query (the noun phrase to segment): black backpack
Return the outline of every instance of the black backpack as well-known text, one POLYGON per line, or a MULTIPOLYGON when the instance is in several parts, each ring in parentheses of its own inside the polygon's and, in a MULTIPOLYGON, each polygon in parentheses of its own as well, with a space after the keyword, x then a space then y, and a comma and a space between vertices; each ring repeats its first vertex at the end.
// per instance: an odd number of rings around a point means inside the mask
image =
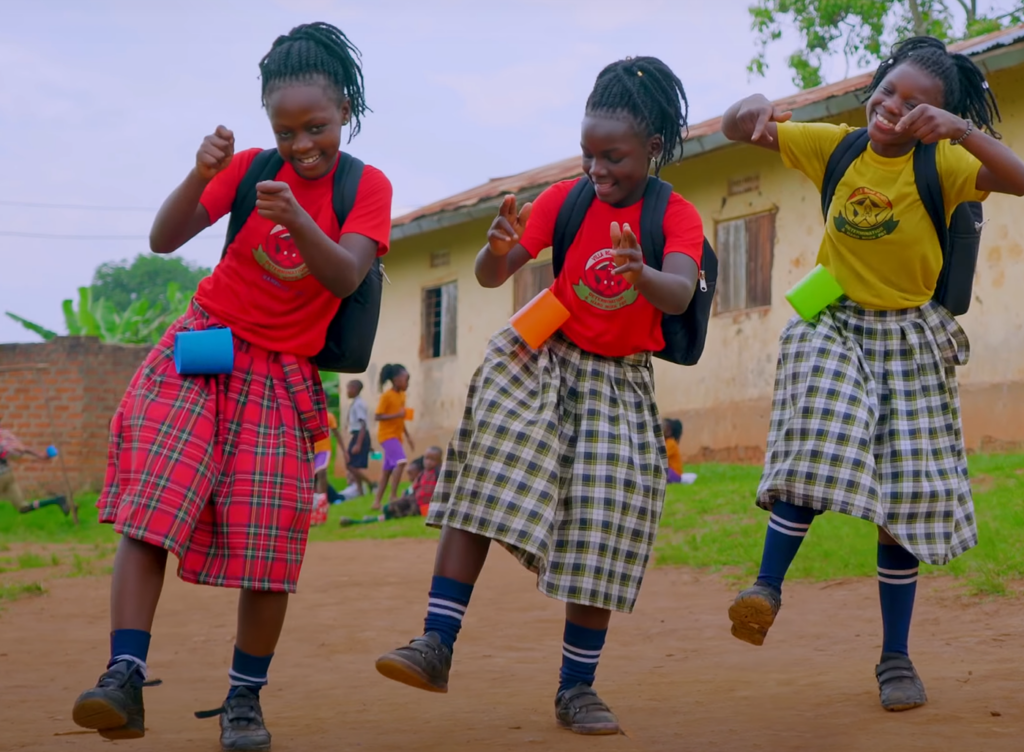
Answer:
MULTIPOLYGON (((955 316, 965 314, 970 306, 983 217, 982 205, 978 202, 966 202, 955 207, 947 227, 945 208, 936 161, 936 144, 918 143, 914 150, 913 163, 915 181, 920 197, 933 224, 943 251, 943 263, 933 298, 955 316)), ((852 162, 868 148, 869 138, 866 127, 847 134, 832 152, 826 167, 821 194, 822 212, 827 224, 830 204, 840 181, 852 162)))
MULTIPOLYGON (((700 283, 686 311, 680 315, 662 315, 662 331, 666 348, 653 355, 669 362, 684 365, 695 365, 703 352, 718 273, 718 260, 712 247, 705 237, 702 254, 700 283)), ((641 213, 639 240, 647 265, 657 270, 661 269, 665 243, 663 221, 673 189, 671 184, 651 176, 646 185, 641 213)), ((557 277, 562 268, 569 248, 579 231, 585 216, 596 195, 592 182, 584 175, 572 188, 558 214, 553 235, 552 250, 553 273, 557 277)))
MULTIPOLYGON (((378 324, 382 292, 382 265, 376 257, 367 275, 353 294, 343 300, 328 327, 324 347, 313 359, 319 370, 344 373, 362 373, 368 367, 378 324)), ((276 148, 263 151, 256 156, 240 182, 232 206, 222 257, 256 207, 256 184, 266 180, 274 180, 284 163, 276 148)), ((335 174, 333 189, 333 206, 340 228, 354 205, 364 165, 359 159, 342 152, 335 174)))

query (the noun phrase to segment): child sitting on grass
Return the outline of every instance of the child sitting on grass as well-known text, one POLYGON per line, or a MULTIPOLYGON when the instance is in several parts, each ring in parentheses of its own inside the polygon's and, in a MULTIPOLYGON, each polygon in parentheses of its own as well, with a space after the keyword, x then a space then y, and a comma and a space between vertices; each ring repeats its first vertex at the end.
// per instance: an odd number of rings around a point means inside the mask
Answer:
POLYGON ((407 470, 411 485, 401 497, 383 507, 381 514, 366 516, 360 519, 342 517, 339 522, 343 526, 350 526, 356 524, 367 524, 412 516, 426 516, 437 481, 437 476, 442 454, 440 447, 432 446, 423 456, 412 461, 407 470))

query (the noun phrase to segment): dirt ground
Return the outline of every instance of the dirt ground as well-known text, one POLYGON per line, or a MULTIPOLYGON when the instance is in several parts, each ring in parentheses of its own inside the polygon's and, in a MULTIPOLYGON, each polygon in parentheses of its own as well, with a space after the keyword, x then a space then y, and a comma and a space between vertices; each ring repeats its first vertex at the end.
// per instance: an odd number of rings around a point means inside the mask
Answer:
MULTIPOLYGON (((374 672, 374 657, 419 633, 435 543, 431 541, 313 543, 263 698, 276 752, 323 750, 608 750, 702 750, 806 752, 890 749, 904 751, 998 752, 1023 749, 1024 721, 1021 672, 1024 601, 965 599, 944 580, 924 580, 920 585, 912 649, 931 698, 929 706, 902 714, 886 714, 878 705, 873 666, 881 645, 876 586, 871 580, 787 586, 787 603, 764 648, 751 647, 730 637, 726 612, 733 590, 716 578, 673 569, 650 570, 635 615, 614 618, 596 686, 621 719, 624 735, 583 739, 555 727, 552 702, 560 655, 563 609, 536 592, 531 576, 496 548, 476 590, 457 648, 449 695, 434 695, 389 682, 374 672)), ((13 603, 0 616, 0 750, 111 750, 110 743, 74 727, 69 714, 76 694, 94 682, 107 656, 109 577, 52 580, 48 595, 13 603)), ((170 574, 158 614, 149 667, 165 684, 146 690, 148 737, 117 747, 165 752, 219 750, 217 720, 196 721, 192 711, 218 706, 224 694, 234 631, 234 594, 183 584, 170 574)))

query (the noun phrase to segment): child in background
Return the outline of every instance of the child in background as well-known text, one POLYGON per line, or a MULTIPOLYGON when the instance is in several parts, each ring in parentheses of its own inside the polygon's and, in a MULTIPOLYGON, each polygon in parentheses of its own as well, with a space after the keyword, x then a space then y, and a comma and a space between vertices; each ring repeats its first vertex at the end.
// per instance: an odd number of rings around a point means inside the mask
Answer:
POLYGON ((380 388, 391 382, 391 387, 381 396, 375 416, 378 423, 378 439, 383 455, 382 473, 372 509, 379 510, 390 479, 391 483, 390 501, 396 501, 399 487, 407 461, 403 445, 403 437, 408 440, 410 449, 415 449, 414 443, 406 427, 406 393, 410 377, 404 366, 397 364, 386 364, 382 369, 380 375, 380 388))
MULTIPOLYGON (((565 603, 562 666, 553 704, 558 725, 580 734, 618 734, 618 719, 592 687, 612 612, 632 613, 652 550, 665 498, 665 466, 662 427, 655 401, 652 353, 663 349, 662 313, 680 314, 689 306, 698 282, 704 239, 701 219, 695 208, 678 194, 671 194, 664 218, 665 251, 661 271, 646 264, 632 228, 639 228, 649 174, 674 160, 686 125, 686 98, 680 79, 661 61, 650 56, 617 61, 601 71, 589 96, 581 129, 582 167, 596 193, 551 290, 571 314, 561 329, 534 351, 510 325, 494 335, 470 384, 463 419, 450 443, 426 523, 442 529, 426 610, 423 635, 377 659, 377 670, 387 678, 427 691, 447 692, 453 647, 492 540, 509 549, 537 578, 538 590, 565 603), (614 293, 586 272, 600 265, 614 284, 614 293)), ((518 212, 514 195, 505 197, 476 261, 476 277, 484 288, 498 288, 552 243, 557 216, 576 180, 555 183, 518 212)))
MULTIPOLYGON (((982 71, 967 56, 948 53, 941 40, 918 36, 896 45, 869 85, 866 106, 868 148, 851 163, 833 197, 818 257, 846 294, 810 323, 796 315, 782 331, 765 465, 756 504, 770 512, 759 576, 753 586, 739 593, 729 611, 734 637, 761 646, 779 611, 784 578, 816 515, 830 510, 867 520, 878 527, 877 568, 883 631, 881 655, 876 671, 881 706, 888 711, 908 710, 927 703, 925 688, 909 656, 908 641, 920 561, 942 566, 977 544, 977 531, 962 431, 955 367, 966 364, 970 352, 967 335, 950 312, 933 299, 944 255, 917 184, 913 164, 918 143, 936 144, 935 158, 947 221, 958 204, 985 200, 991 192, 1024 195, 1024 161, 991 134, 999 111, 982 71)), ((797 123, 759 94, 735 103, 723 116, 723 132, 728 138, 780 152, 785 166, 801 171, 821 190, 829 157, 853 127, 823 123, 797 123)))
MULTIPOLYGON (((220 707, 199 716, 219 717, 223 750, 269 750, 271 742, 259 700, 286 616, 289 594, 295 592, 308 538, 313 487, 313 444, 327 435, 326 399, 313 358, 324 346, 327 328, 339 306, 363 282, 375 258, 389 250, 392 187, 384 174, 366 164, 353 207, 340 228, 333 206, 333 187, 345 124, 356 134, 366 109, 358 49, 333 25, 313 22, 278 37, 259 65, 263 102, 283 165, 274 179, 257 184, 257 204, 211 275, 202 281, 187 313, 170 327, 137 372, 113 418, 106 483, 98 504, 100 522, 112 524, 121 537, 111 584, 109 661, 96 686, 79 695, 73 710, 74 722, 112 740, 141 738, 146 734, 143 693, 153 621, 164 582, 169 551, 178 559, 178 576, 188 582, 239 589, 237 628, 226 697, 220 707), (235 361, 230 374, 182 377, 175 368, 174 343, 177 332, 230 326, 235 361)), ((261 149, 236 152, 233 132, 220 125, 199 147, 193 167, 157 213, 150 238, 153 251, 168 254, 229 213, 244 175, 261 149)))
POLYGON ((338 423, 333 413, 328 412, 327 416, 330 435, 316 442, 314 446, 314 493, 313 512, 311 518, 311 526, 317 526, 326 523, 330 504, 328 497, 328 473, 332 451, 332 435, 339 447, 345 446, 338 431, 338 423))
POLYGON ((40 461, 50 461, 52 457, 27 448, 12 432, 0 426, 0 502, 5 500, 13 505, 18 512, 24 514, 50 506, 59 506, 65 516, 70 514, 71 506, 66 497, 61 495, 30 502, 26 501, 10 464, 12 460, 27 456, 40 461))
POLYGON ((345 447, 346 466, 349 474, 349 482, 355 485, 357 490, 356 497, 364 495, 372 489, 372 484, 366 476, 371 445, 368 422, 369 417, 368 408, 362 396, 363 384, 360 380, 353 380, 347 383, 346 392, 350 402, 347 420, 347 430, 350 438, 347 445, 338 444, 345 447))
POLYGON ((679 444, 683 431, 683 425, 680 420, 665 418, 663 422, 663 431, 665 438, 668 471, 667 482, 673 484, 682 483, 683 466, 679 444))
POLYGON ((442 458, 442 448, 434 446, 429 449, 424 456, 416 459, 409 463, 407 473, 411 482, 410 486, 400 498, 385 505, 380 515, 371 515, 358 519, 342 517, 340 523, 343 527, 358 524, 367 524, 411 516, 426 516, 437 481, 438 471, 442 458))

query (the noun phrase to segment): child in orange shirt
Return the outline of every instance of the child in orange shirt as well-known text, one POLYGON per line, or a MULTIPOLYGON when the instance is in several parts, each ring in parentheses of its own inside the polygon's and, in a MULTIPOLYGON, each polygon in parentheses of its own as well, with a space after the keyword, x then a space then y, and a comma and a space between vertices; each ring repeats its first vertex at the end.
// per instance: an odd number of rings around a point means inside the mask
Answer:
POLYGON ((376 510, 380 509, 384 494, 391 479, 391 494, 390 499, 393 503, 398 497, 398 487, 404 472, 407 460, 402 442, 403 436, 408 440, 410 449, 415 449, 414 443, 406 427, 406 392, 410 377, 404 366, 397 364, 387 364, 381 369, 380 380, 381 389, 390 381, 392 387, 381 395, 375 417, 378 422, 378 438, 384 457, 381 478, 372 509, 376 510))
POLYGON ((683 431, 683 424, 679 420, 665 418, 663 422, 663 431, 665 438, 668 470, 667 483, 682 483, 683 466, 679 444, 683 431))

